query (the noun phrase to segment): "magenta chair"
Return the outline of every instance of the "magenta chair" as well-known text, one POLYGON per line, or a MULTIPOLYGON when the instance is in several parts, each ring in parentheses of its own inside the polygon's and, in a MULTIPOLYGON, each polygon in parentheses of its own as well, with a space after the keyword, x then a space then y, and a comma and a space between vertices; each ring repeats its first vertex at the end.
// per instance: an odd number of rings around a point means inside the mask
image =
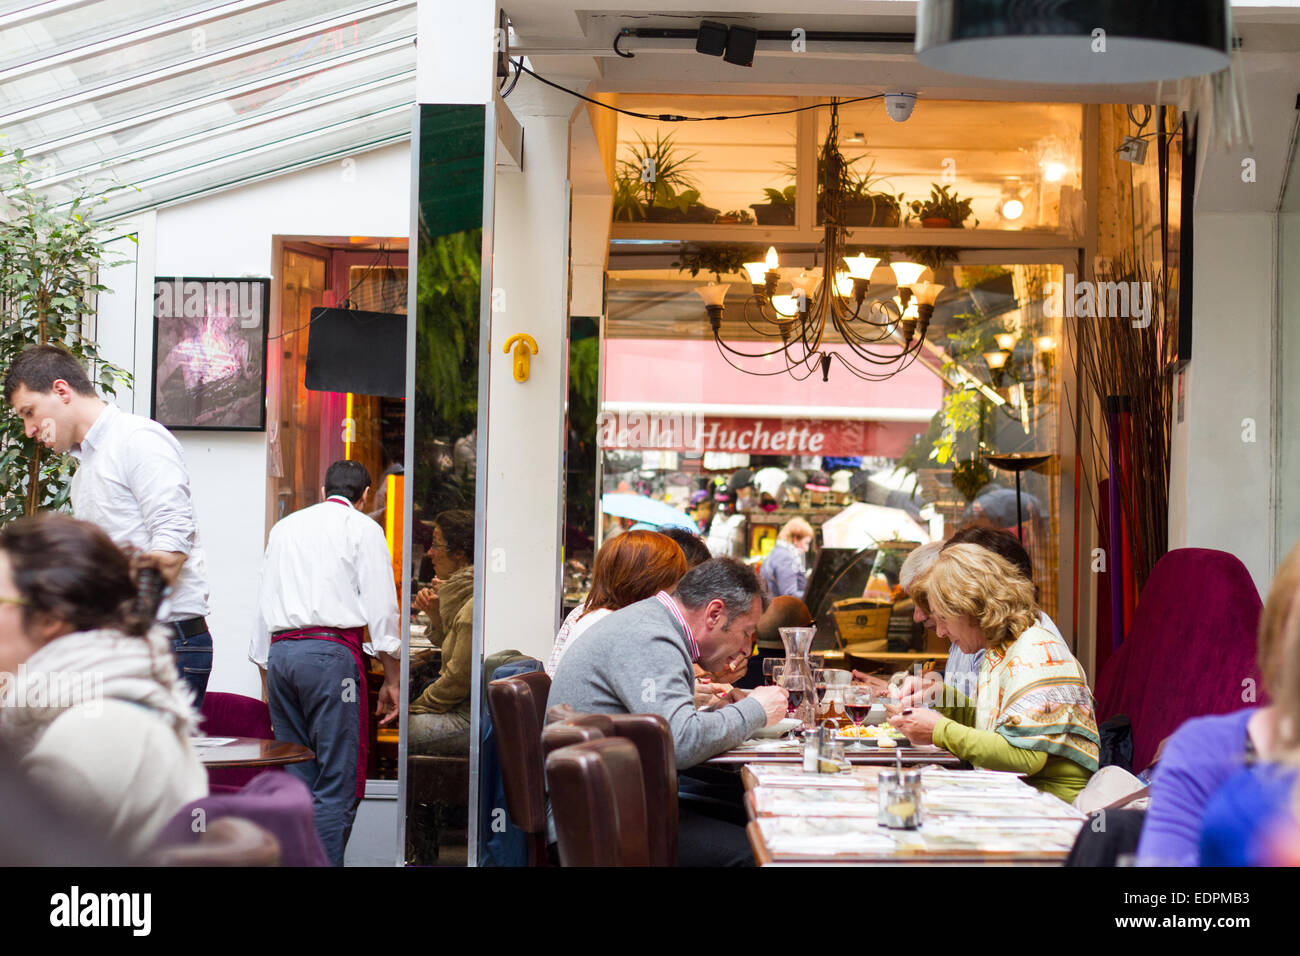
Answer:
MULTIPOLYGON (((201 708, 203 719, 201 730, 205 735, 217 737, 247 737, 265 739, 274 739, 268 705, 264 701, 236 694, 207 692, 201 708)), ((245 786, 261 773, 265 772, 265 768, 209 768, 208 773, 210 789, 214 793, 233 793, 245 786)))
POLYGON ((154 853, 165 853, 168 849, 196 845, 207 828, 218 819, 232 817, 251 821, 272 835, 280 848, 280 864, 286 866, 329 866, 328 859, 314 827, 312 792, 303 781, 281 770, 266 770, 239 792, 214 794, 187 804, 166 825, 154 844, 154 853))
POLYGON ((1262 604, 1252 578, 1240 560, 1228 553, 1209 549, 1187 548, 1170 551, 1158 561, 1141 592, 1127 639, 1110 658, 1095 685, 1099 723, 1119 713, 1130 717, 1133 739, 1133 772, 1138 773, 1152 764, 1159 744, 1191 717, 1226 713, 1265 701, 1256 659, 1257 630, 1262 604))

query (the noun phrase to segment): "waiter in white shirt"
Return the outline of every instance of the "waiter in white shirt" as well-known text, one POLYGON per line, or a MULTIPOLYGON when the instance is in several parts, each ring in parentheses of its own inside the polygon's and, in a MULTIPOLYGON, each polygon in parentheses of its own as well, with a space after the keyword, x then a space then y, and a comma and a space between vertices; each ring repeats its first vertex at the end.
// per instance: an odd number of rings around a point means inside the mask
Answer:
POLYGON ((99 398, 80 362, 68 352, 51 344, 27 347, 12 363, 5 378, 5 397, 25 424, 26 434, 59 454, 70 453, 80 462, 71 484, 71 501, 76 517, 98 524, 118 546, 152 554, 171 589, 158 617, 172 630, 172 647, 182 677, 194 691, 197 707, 202 704, 212 664, 212 640, 205 617, 209 614, 207 577, 182 450, 178 440, 158 422, 123 411, 99 398))
POLYGON ((364 653, 377 655, 386 671, 376 713, 382 726, 398 719, 401 644, 397 595, 390 555, 381 527, 364 513, 371 478, 360 462, 341 460, 330 465, 324 477, 324 501, 284 517, 270 532, 261 578, 258 621, 248 656, 264 670, 273 728, 277 739, 299 743, 315 751, 315 760, 286 767, 312 788, 316 830, 333 865, 341 865, 357 807, 364 792, 369 733, 364 653), (369 627, 370 644, 362 644, 364 627, 369 627))

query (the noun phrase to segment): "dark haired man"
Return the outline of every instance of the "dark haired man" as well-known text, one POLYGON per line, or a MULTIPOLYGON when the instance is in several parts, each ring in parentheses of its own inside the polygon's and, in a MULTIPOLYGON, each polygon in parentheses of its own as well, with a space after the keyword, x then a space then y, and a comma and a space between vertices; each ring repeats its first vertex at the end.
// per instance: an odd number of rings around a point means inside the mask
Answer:
POLYGON ((160 612, 160 619, 169 627, 178 668, 201 706, 212 664, 212 639, 205 619, 209 611, 207 577, 182 449, 175 437, 157 422, 122 410, 100 399, 80 362, 68 352, 51 344, 27 347, 12 363, 5 376, 5 398, 24 423, 26 434, 58 454, 69 453, 80 462, 71 484, 71 502, 76 517, 99 525, 117 545, 151 553, 172 589, 160 612))
POLYGON ((381 528, 364 513, 371 480, 366 469, 356 461, 340 460, 328 466, 322 490, 325 500, 286 516, 271 529, 262 570, 257 621, 248 657, 263 669, 275 738, 302 744, 315 752, 314 760, 286 767, 312 788, 316 830, 333 865, 341 865, 358 803, 364 794, 367 740, 366 669, 363 653, 379 656, 386 677, 379 694, 377 715, 381 724, 391 724, 398 716, 400 632, 391 557, 381 528), (370 644, 363 644, 363 629, 369 627, 370 644))
MULTIPOLYGON (((763 604, 761 585, 752 570, 740 561, 724 558, 707 561, 688 571, 671 594, 665 591, 612 613, 592 627, 563 657, 554 675, 548 698, 549 705, 567 704, 584 713, 655 713, 665 718, 672 732, 678 770, 686 770, 737 745, 754 731, 786 717, 786 692, 778 687, 760 687, 737 702, 709 711, 695 709, 693 662, 710 672, 729 671, 749 656, 763 604)), ((741 861, 749 856, 742 827, 701 818, 685 802, 680 806, 679 857, 683 865, 741 861)))
POLYGON ((686 560, 688 570, 710 559, 711 555, 703 539, 698 535, 689 530, 679 527, 661 527, 658 531, 675 541, 682 550, 686 560))

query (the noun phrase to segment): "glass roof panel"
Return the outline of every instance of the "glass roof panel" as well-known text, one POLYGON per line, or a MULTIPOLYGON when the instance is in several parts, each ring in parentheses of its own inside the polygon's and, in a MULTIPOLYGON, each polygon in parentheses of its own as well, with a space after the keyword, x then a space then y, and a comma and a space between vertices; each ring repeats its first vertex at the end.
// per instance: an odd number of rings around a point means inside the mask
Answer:
POLYGON ((80 182, 92 183, 96 193, 117 185, 95 215, 109 217, 162 205, 409 138, 414 90, 416 0, 226 0, 219 2, 188 0, 53 0, 25 17, 10 0, 0 2, 0 151, 22 147, 37 166, 37 186, 61 202, 71 200, 80 182))
MULTIPOLYGON (((183 0, 145 3, 99 0, 0 30, 0 71, 62 52, 131 32, 143 30, 186 16, 226 5, 228 0, 183 0)), ((0 4, 0 15, 11 11, 5 7, 30 7, 29 3, 0 4)))

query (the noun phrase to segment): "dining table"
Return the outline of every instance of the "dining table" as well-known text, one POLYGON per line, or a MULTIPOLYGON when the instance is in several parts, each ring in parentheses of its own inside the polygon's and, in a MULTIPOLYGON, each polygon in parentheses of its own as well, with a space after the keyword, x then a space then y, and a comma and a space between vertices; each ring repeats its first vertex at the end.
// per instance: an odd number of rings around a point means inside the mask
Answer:
POLYGON ((248 737, 193 737, 190 741, 200 762, 207 768, 223 768, 246 767, 253 768, 279 766, 314 760, 315 754, 310 748, 292 742, 248 737))
POLYGON ((749 763, 742 772, 750 844, 759 866, 824 864, 931 865, 1009 864, 1020 865, 1062 865, 1087 817, 1068 804, 1027 784, 1019 774, 981 770, 957 770, 935 765, 922 767, 920 825, 913 829, 893 829, 880 822, 878 778, 884 767, 858 765, 837 773, 804 772, 802 768, 781 763, 749 763))
MULTIPOLYGON (((968 765, 960 758, 943 748, 933 745, 911 745, 905 741, 892 748, 866 745, 861 749, 855 749, 853 741, 845 742, 844 755, 850 764, 857 766, 892 766, 899 762, 906 767, 931 764, 954 769, 968 765)), ((706 762, 710 765, 734 767, 754 763, 766 763, 782 765, 801 765, 804 759, 803 743, 791 736, 777 739, 751 738, 731 749, 715 756, 706 762)))

